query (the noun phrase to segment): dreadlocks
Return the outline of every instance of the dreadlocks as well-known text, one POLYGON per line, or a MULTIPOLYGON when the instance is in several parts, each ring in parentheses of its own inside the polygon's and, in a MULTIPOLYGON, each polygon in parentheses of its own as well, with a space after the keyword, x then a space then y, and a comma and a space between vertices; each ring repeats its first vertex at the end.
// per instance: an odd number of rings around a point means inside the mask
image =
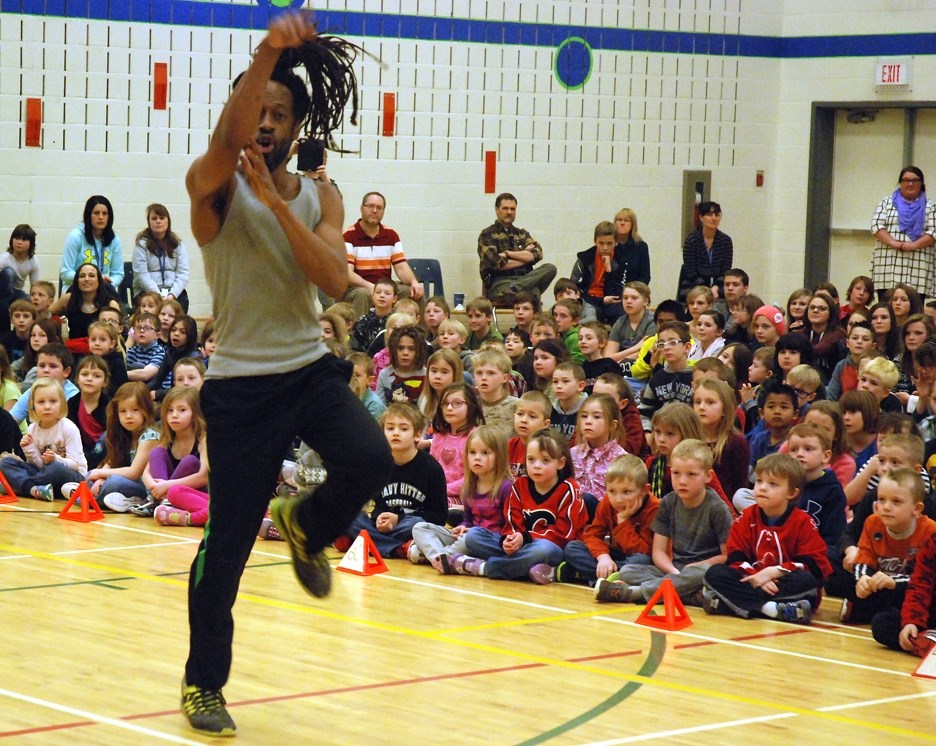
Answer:
POLYGON ((357 79, 352 66, 360 47, 353 43, 335 36, 324 35, 303 44, 283 51, 272 74, 271 79, 286 86, 292 92, 296 118, 303 126, 308 137, 326 140, 330 149, 337 152, 345 152, 336 146, 331 134, 341 126, 349 98, 352 104, 350 119, 351 124, 357 124, 358 100, 357 79), (292 70, 300 66, 305 68, 311 90, 311 100, 306 85, 292 70))

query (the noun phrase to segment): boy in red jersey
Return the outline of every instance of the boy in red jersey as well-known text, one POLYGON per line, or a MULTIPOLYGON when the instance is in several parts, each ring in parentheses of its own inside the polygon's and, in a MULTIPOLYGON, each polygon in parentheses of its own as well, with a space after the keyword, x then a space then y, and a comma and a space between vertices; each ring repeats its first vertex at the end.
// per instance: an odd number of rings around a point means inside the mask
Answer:
POLYGON ((727 543, 728 558, 724 564, 710 566, 704 578, 703 607, 708 614, 729 613, 745 618, 756 614, 807 625, 811 619, 813 603, 817 603, 820 585, 831 573, 825 545, 808 513, 794 506, 806 481, 804 469, 796 460, 786 454, 773 454, 760 459, 755 468, 754 505, 747 508, 732 526, 727 543))

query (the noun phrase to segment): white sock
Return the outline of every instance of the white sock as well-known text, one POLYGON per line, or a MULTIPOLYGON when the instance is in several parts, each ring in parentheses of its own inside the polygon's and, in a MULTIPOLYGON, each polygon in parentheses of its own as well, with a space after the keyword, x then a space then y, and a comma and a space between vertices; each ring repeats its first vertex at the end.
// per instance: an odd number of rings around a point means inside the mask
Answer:
POLYGON ((773 618, 778 618, 777 603, 773 601, 767 601, 761 608, 761 612, 766 616, 773 618))

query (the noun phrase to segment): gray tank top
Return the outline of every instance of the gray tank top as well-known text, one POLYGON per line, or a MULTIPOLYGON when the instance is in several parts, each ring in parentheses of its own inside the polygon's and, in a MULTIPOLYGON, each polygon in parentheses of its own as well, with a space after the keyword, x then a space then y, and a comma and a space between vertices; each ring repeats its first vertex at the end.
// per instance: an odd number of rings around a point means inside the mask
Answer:
MULTIPOLYGON (((256 198, 244 177, 236 172, 236 187, 226 219, 216 237, 202 248, 206 279, 212 292, 217 348, 211 360, 206 378, 225 378, 285 373, 315 362, 326 353, 314 304, 317 291, 295 260, 287 239, 274 214, 256 198)), ((305 224, 314 229, 322 216, 316 186, 311 180, 302 178, 300 192, 288 207, 305 224)))

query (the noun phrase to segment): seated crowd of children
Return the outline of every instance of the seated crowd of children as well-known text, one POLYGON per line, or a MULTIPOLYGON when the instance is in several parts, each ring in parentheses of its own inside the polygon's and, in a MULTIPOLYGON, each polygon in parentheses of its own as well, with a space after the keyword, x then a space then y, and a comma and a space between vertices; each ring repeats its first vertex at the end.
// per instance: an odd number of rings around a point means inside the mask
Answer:
POLYGON ((491 302, 479 297, 466 303, 466 325, 454 318, 444 298, 398 300, 392 280, 378 282, 369 313, 358 319, 340 302, 323 313, 323 329, 333 352, 354 362, 352 386, 384 429, 398 469, 369 511, 362 513, 335 546, 343 551, 363 529, 383 555, 428 564, 440 573, 591 585, 598 601, 646 603, 668 577, 685 603, 701 606, 710 614, 756 615, 807 624, 825 594, 837 597, 843 623, 869 623, 876 641, 922 654, 935 644, 936 505, 930 493, 930 454, 936 451, 936 329, 921 308, 899 320, 887 301, 867 309, 874 290, 868 277, 855 278, 843 313, 832 286, 792 294, 785 313, 750 294, 746 272, 732 268, 722 300, 702 286, 689 292, 686 307, 669 299, 650 309, 650 288, 640 281, 624 284, 621 313, 612 326, 582 318, 580 288, 566 279, 555 283, 556 304, 547 316, 534 294, 518 293, 509 332, 501 334, 491 302))
POLYGON ((80 309, 87 336, 77 336, 78 325, 69 320, 68 291, 57 302, 52 282, 33 281, 29 299, 16 299, 10 305, 11 330, 0 340, 3 407, 0 411, 0 471, 13 494, 44 500, 69 499, 83 481, 101 508, 151 517, 163 525, 205 525, 208 514, 205 426, 198 395, 214 346, 214 322, 204 324, 199 338, 198 325, 175 300, 165 300, 157 291, 140 295, 128 324, 117 302, 92 303, 80 309), (72 334, 62 335, 63 321, 72 334))
MULTIPOLYGON (((855 278, 842 310, 834 287, 795 291, 784 311, 749 294, 747 273, 732 268, 721 299, 705 286, 689 291, 686 306, 669 299, 650 309, 650 287, 629 281, 621 293, 622 312, 610 328, 597 320, 583 320, 579 286, 559 279, 552 315, 542 314, 539 295, 517 294, 512 328, 502 336, 490 301, 477 297, 466 304, 467 327, 453 316, 444 298, 399 299, 393 280, 376 281, 370 312, 357 319, 349 304, 335 303, 321 315, 322 335, 330 351, 354 365, 349 385, 382 426, 396 466, 389 482, 334 545, 344 551, 363 529, 381 554, 430 566, 440 573, 591 585, 598 602, 646 603, 668 578, 684 603, 701 606, 709 614, 758 615, 806 625, 825 594, 837 597, 843 623, 869 623, 878 643, 922 655, 936 644, 936 514, 929 471, 936 463, 936 329, 911 288, 899 287, 911 307, 898 315, 888 301, 868 307, 874 292, 870 277, 855 278)), ((144 292, 126 331, 121 310, 102 303, 85 337, 63 341, 52 284, 34 282, 32 298, 10 304, 11 329, 0 348, 3 406, 0 416, 0 470, 14 493, 45 500, 70 497, 82 482, 106 509, 153 517, 163 525, 205 525, 208 509, 205 431, 198 392, 213 349, 213 323, 199 327, 175 302, 144 292)), ((296 465, 284 460, 282 493, 297 489, 296 465)), ((277 527, 266 518, 259 536, 278 539, 277 527)))

